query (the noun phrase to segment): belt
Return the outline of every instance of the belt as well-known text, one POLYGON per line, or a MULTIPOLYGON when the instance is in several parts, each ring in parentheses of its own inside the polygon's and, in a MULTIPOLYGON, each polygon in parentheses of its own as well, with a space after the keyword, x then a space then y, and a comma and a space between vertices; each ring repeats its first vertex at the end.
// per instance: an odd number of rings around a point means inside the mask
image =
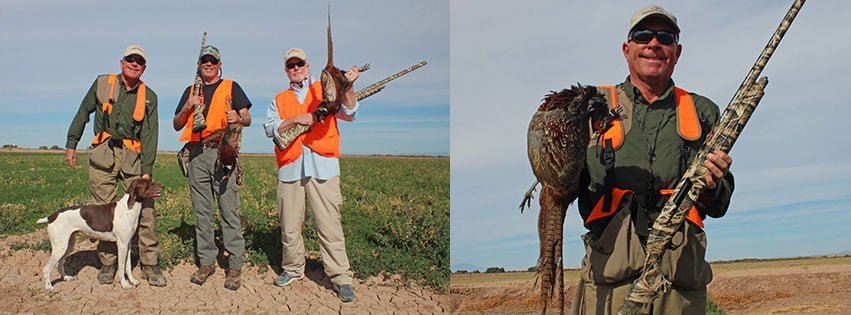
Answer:
POLYGON ((218 148, 220 144, 220 141, 216 140, 211 140, 213 141, 206 141, 194 142, 206 148, 218 148))
POLYGON ((114 148, 122 148, 124 147, 123 140, 121 139, 117 139, 113 137, 110 137, 107 141, 109 147, 114 148))

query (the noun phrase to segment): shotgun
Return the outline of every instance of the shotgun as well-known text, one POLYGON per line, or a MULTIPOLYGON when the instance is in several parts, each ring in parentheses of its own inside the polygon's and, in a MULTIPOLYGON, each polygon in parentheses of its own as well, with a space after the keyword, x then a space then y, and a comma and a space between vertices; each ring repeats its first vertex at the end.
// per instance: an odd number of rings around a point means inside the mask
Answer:
MULTIPOLYGON (((377 93, 383 89, 387 83, 411 72, 427 64, 426 60, 421 62, 396 73, 364 88, 355 92, 356 99, 359 101, 364 99, 377 93)), ((276 146, 282 151, 300 135, 310 129, 309 125, 298 124, 282 133, 272 138, 276 146)))

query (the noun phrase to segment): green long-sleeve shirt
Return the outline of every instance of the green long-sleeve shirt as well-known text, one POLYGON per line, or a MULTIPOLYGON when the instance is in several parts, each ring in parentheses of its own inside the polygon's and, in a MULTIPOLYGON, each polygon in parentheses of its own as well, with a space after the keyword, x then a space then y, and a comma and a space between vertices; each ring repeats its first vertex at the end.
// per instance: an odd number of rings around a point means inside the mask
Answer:
POLYGON ((96 93, 98 79, 95 80, 83 99, 76 115, 71 123, 67 136, 66 149, 76 149, 91 113, 95 112, 94 132, 96 136, 100 131, 105 131, 117 139, 133 139, 141 141, 140 162, 142 174, 152 174, 157 151, 158 133, 157 94, 146 84, 146 105, 144 117, 140 123, 133 119, 133 112, 136 105, 137 93, 139 84, 129 89, 124 84, 120 77, 116 79, 116 87, 118 94, 113 105, 112 112, 107 120, 101 108, 102 104, 98 100, 96 93))
MULTIPOLYGON (((631 120, 630 130, 625 132, 622 146, 615 153, 615 187, 631 190, 640 195, 649 195, 657 193, 661 189, 673 188, 680 178, 683 140, 678 133, 675 96, 673 90, 674 82, 670 81, 669 87, 661 97, 650 105, 628 78, 615 88, 623 92, 632 105, 632 112, 627 114, 631 120)), ((600 161, 600 156, 603 152, 599 145, 593 145, 588 148, 586 156, 587 176, 583 180, 589 185, 580 193, 579 204, 580 212, 586 217, 604 192, 605 167, 600 161)), ((706 191, 699 198, 697 206, 702 215, 717 217, 723 216, 728 208, 734 185, 732 173, 728 172, 715 189, 706 191)), ((691 148, 684 162, 689 162, 695 154, 711 129, 720 120, 719 107, 707 98, 690 92, 701 126, 701 137, 697 140, 686 144, 691 148)), ((592 138, 594 144, 599 142, 592 138)))

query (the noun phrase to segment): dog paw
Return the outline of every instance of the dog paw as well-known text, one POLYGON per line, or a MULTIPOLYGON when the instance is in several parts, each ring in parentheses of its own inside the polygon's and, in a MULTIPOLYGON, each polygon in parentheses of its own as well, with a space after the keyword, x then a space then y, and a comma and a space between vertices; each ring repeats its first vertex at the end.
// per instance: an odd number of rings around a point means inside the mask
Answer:
POLYGON ((129 279, 129 282, 134 286, 136 286, 140 284, 140 281, 139 281, 135 279, 129 279))
POLYGON ((130 289, 135 287, 135 285, 131 284, 132 283, 126 281, 122 281, 121 284, 124 289, 130 289))
POLYGON ((63 277, 63 280, 66 281, 71 281, 76 280, 76 276, 71 276, 67 275, 63 277))
POLYGON ((49 291, 50 292, 55 292, 55 288, 50 284, 46 284, 45 289, 49 291))

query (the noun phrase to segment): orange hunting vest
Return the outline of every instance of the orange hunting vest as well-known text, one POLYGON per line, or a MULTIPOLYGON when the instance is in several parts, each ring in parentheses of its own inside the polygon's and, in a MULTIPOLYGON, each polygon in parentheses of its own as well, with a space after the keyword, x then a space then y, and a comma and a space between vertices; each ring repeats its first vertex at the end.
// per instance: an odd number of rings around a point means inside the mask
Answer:
MULTIPOLYGON (((316 153, 328 157, 340 157, 340 140, 336 117, 330 114, 323 123, 318 122, 313 124, 308 131, 300 135, 282 151, 275 146, 275 153, 278 167, 291 163, 298 159, 302 153, 302 144, 307 146, 316 153)), ((289 89, 276 95, 275 100, 281 120, 316 111, 322 99, 322 89, 320 81, 315 81, 309 88, 304 103, 300 103, 294 91, 289 89)))
MULTIPOLYGON (((694 141, 700 138, 702 130, 697 115, 695 106, 693 100, 687 91, 674 86, 674 90, 679 136, 685 140, 694 141)), ((615 214, 622 198, 628 194, 634 193, 631 191, 613 187, 611 192, 612 198, 610 209, 604 209, 604 197, 600 198, 585 221, 586 224, 598 219, 610 216, 615 214)), ((624 132, 622 117, 613 122, 613 125, 600 138, 601 146, 605 146, 607 140, 611 140, 612 147, 616 150, 623 144, 624 132)), ((704 224, 698 211, 693 205, 686 215, 686 220, 690 221, 703 229, 704 224)), ((615 86, 601 86, 601 88, 610 92, 611 108, 614 109, 618 107, 617 100, 618 100, 617 91, 615 86)), ((666 196, 671 196, 675 190, 671 189, 661 189, 659 195, 666 196)))
MULTIPOLYGON (((226 112, 232 109, 231 99, 233 80, 223 80, 216 89, 211 100, 210 107, 206 116, 206 128, 198 133, 192 133, 193 114, 191 112, 187 117, 183 133, 179 136, 179 141, 184 142, 199 142, 204 138, 215 132, 224 128, 227 126, 227 117, 226 112)), ((194 86, 190 87, 189 96, 193 95, 194 90, 194 86)))
MULTIPOLYGON (((102 104, 102 111, 107 115, 111 114, 114 102, 118 91, 115 90, 117 79, 117 74, 109 74, 107 77, 107 84, 109 84, 109 94, 104 98, 105 100, 102 104)), ((140 122, 143 120, 145 112, 146 88, 144 82, 140 81, 137 92, 136 102, 133 113, 133 117, 135 121, 140 122)), ((136 152, 140 152, 141 146, 140 141, 133 139, 123 139, 124 146, 136 152)), ((102 131, 96 134, 92 142, 93 145, 98 145, 112 137, 107 131, 102 131)))

